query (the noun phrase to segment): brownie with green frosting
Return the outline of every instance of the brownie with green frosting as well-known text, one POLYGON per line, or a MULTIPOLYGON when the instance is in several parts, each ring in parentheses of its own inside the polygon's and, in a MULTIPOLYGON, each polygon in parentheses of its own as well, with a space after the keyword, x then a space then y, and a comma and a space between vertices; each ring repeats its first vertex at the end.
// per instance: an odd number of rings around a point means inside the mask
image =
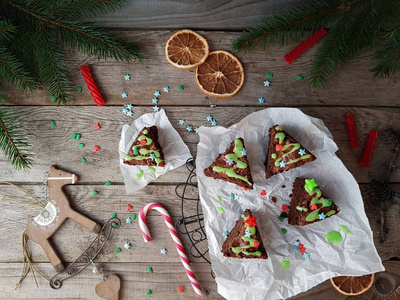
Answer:
POLYGON ((155 167, 153 166, 164 167, 165 165, 164 154, 160 145, 158 141, 158 129, 155 125, 150 127, 145 127, 141 130, 132 144, 129 149, 128 153, 125 157, 123 163, 130 165, 141 165, 155 167))
POLYGON ((222 250, 221 251, 225 257, 230 257, 242 259, 244 258, 255 259, 267 259, 268 257, 259 233, 256 222, 256 217, 253 217, 250 209, 246 209, 243 213, 233 228, 227 236, 225 241, 222 246, 222 250))
POLYGON ((265 163, 265 170, 267 179, 274 175, 299 167, 309 162, 313 161, 317 158, 311 153, 278 125, 273 125, 269 130, 269 140, 268 151, 265 163))
POLYGON ((253 185, 254 183, 252 179, 249 163, 247 159, 247 151, 245 147, 243 138, 238 138, 233 141, 223 154, 219 154, 218 156, 212 164, 204 170, 205 176, 212 177, 215 179, 219 179, 236 184, 244 188, 253 189, 253 185))
POLYGON ((321 221, 334 215, 339 213, 340 209, 332 200, 327 198, 318 187, 318 186, 314 179, 308 179, 297 177, 294 182, 293 187, 292 196, 288 218, 288 223, 292 225, 297 225, 301 226, 321 221))

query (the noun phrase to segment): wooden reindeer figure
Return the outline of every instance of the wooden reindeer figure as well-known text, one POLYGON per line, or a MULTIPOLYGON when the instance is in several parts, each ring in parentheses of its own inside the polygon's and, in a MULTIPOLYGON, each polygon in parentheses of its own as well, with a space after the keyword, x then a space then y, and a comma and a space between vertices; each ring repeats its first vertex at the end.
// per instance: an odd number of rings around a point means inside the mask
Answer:
POLYGON ((63 186, 69 184, 74 184, 78 181, 78 177, 74 174, 58 169, 51 165, 48 181, 49 195, 48 202, 44 210, 28 224, 26 231, 27 236, 38 244, 40 244, 56 271, 60 272, 65 269, 58 255, 55 251, 50 243, 49 238, 57 231, 67 218, 69 218, 82 225, 92 232, 97 234, 101 231, 101 226, 95 222, 72 209, 71 208, 68 199, 63 191, 63 186))

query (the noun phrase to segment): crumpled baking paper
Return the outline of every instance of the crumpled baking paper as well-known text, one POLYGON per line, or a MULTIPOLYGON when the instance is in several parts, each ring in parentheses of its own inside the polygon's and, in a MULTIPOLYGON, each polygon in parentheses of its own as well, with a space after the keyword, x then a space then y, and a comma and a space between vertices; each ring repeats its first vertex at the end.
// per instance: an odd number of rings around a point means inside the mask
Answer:
POLYGON ((236 124, 227 129, 222 127, 200 128, 199 133, 200 138, 196 163, 200 197, 204 215, 204 220, 209 246, 209 253, 218 286, 218 293, 228 299, 284 299, 305 291, 332 277, 345 275, 356 276, 382 271, 384 268, 374 246, 372 234, 364 209, 363 201, 357 182, 335 153, 338 149, 329 131, 321 120, 306 115, 296 108, 269 108, 249 115, 236 124), (289 207, 293 181, 297 177, 314 178, 325 196, 333 200, 340 208, 340 213, 317 223, 304 226, 289 226, 286 218, 282 223, 278 218, 283 203, 289 207), (268 129, 275 124, 279 125, 316 156, 317 160, 265 180, 264 163, 268 147, 268 129), (225 239, 223 231, 230 231, 246 208, 251 209, 257 218, 258 229, 269 257, 267 260, 257 259, 238 259, 224 257, 220 250, 225 239), (239 137, 243 137, 254 182, 254 190, 243 191, 240 186, 205 176, 203 170, 213 162, 219 153, 223 153, 233 140, 239 137), (344 239, 340 245, 325 242, 325 235, 331 231, 339 231, 344 239), (295 252, 293 243, 298 240, 303 244, 311 258, 305 260, 300 252, 295 252), (287 269, 281 268, 281 260, 289 260, 291 266, 287 269), (340 230, 340 225, 346 225, 353 234, 346 234, 340 230), (228 197, 230 193, 239 194, 239 199, 231 201, 228 197), (222 198, 222 202, 216 201, 216 194, 222 198), (261 196, 260 192, 265 189, 267 196, 261 196), (276 197, 277 202, 273 203, 270 197, 276 197), (224 212, 217 211, 216 207, 222 207, 224 212), (282 228, 287 229, 287 234, 282 233, 282 228))
POLYGON ((144 187, 151 181, 168 172, 184 164, 192 156, 187 146, 183 141, 181 137, 171 124, 163 109, 155 113, 148 113, 143 115, 134 121, 130 126, 124 124, 122 131, 119 146, 120 168, 124 181, 127 194, 131 194, 144 187), (128 152, 130 147, 140 131, 145 127, 150 127, 154 125, 158 127, 158 139, 163 151, 166 164, 164 167, 155 167, 155 172, 153 173, 148 170, 149 166, 131 166, 123 163, 124 157, 128 152), (138 174, 139 170, 143 170, 143 174, 140 180, 136 180, 136 174, 138 174))

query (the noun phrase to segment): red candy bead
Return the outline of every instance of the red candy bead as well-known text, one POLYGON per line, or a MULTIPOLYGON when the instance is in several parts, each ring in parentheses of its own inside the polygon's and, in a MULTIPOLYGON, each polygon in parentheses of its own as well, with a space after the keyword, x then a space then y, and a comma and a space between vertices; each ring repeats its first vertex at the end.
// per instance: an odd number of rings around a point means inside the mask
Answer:
POLYGON ((265 196, 266 195, 266 191, 264 190, 262 190, 260 194, 261 196, 265 196))
POLYGON ((282 205, 282 211, 286 211, 288 208, 286 205, 282 205))
POLYGON ((316 203, 312 204, 310 208, 312 209, 310 210, 316 210, 317 209, 317 205, 315 204, 316 203))

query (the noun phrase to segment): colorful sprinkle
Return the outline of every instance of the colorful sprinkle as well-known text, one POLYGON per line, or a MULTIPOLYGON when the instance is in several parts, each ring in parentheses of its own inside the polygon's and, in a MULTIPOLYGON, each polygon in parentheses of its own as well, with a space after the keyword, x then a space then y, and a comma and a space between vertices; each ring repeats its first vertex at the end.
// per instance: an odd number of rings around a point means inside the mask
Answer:
POLYGON ((281 209, 282 207, 282 211, 285 211, 289 208, 285 205, 282 205, 281 209))
POLYGON ((148 170, 149 171, 153 173, 155 173, 155 168, 153 167, 149 167, 148 170))
POLYGON ((258 99, 260 104, 264 104, 265 102, 265 98, 261 97, 258 99))
POLYGON ((156 96, 156 97, 160 96, 160 90, 159 92, 158 90, 154 92, 154 96, 156 96))
POLYGON ((297 75, 296 79, 299 80, 303 80, 303 77, 301 75, 297 75))
POLYGON ((153 273, 153 271, 152 267, 148 267, 147 270, 149 273, 153 273))
POLYGON ((247 155, 247 151, 248 150, 244 149, 242 151, 241 149, 241 153, 243 156, 247 155))
POLYGON ((179 121, 179 125, 184 125, 185 124, 185 120, 184 119, 180 119, 179 121))
POLYGON ((216 207, 216 209, 220 212, 224 213, 224 211, 223 207, 216 207))
POLYGON ((197 135, 198 134, 199 128, 200 127, 195 127, 194 131, 197 135))
POLYGON ((136 218, 136 214, 133 214, 130 218, 132 219, 130 220, 135 220, 136 218))
POLYGON ((166 255, 168 251, 167 252, 166 248, 162 248, 160 251, 160 252, 162 255, 166 255))
POLYGON ((128 74, 124 76, 125 80, 130 80, 131 76, 128 74))
POLYGON ((340 225, 340 229, 343 230, 344 233, 348 234, 352 234, 352 233, 346 225, 340 225))
POLYGON ((282 168, 286 167, 286 162, 282 161, 280 163, 280 167, 282 168))
POLYGON ((212 126, 215 126, 219 123, 215 120, 212 120, 211 123, 212 126))
POLYGON ((163 90, 165 90, 163 91, 169 93, 170 89, 168 86, 166 88, 165 86, 163 90))
POLYGON ((113 218, 117 217, 117 213, 115 213, 111 215, 111 218, 113 218))
POLYGON ((150 289, 146 291, 146 295, 148 295, 152 294, 152 291, 150 289))
POLYGON ((98 194, 99 193, 95 190, 94 190, 92 191, 91 192, 91 193, 93 196, 98 194))
POLYGON ((227 230, 223 231, 223 236, 226 236, 224 237, 228 236, 229 232, 230 231, 227 230))
POLYGON ((82 87, 78 86, 77 89, 78 93, 81 93, 82 91, 82 87))
POLYGON ((94 146, 94 150, 96 153, 99 149, 100 151, 100 147, 96 145, 94 146))
POLYGON ((262 190, 260 194, 261 196, 265 196, 266 194, 266 190, 262 190))
POLYGON ((76 135, 76 140, 80 140, 80 139, 82 135, 78 133, 76 135))
POLYGON ((80 143, 77 145, 81 148, 84 148, 85 144, 81 143, 80 143))
POLYGON ((129 242, 125 242, 124 246, 127 250, 131 248, 129 247, 131 247, 129 242))
POLYGON ((214 108, 218 105, 212 104, 214 105, 210 105, 211 108, 214 108))
POLYGON ((127 98, 128 94, 125 92, 124 92, 121 94, 122 98, 127 98))
POLYGON ((305 260, 310 258, 310 257, 309 253, 306 252, 302 255, 305 260))
POLYGON ((160 109, 156 104, 153 108, 153 112, 158 112, 160 109))
POLYGON ((252 234, 249 230, 246 230, 245 232, 245 236, 250 238, 252 234))
POLYGON ((290 261, 288 260, 282 260, 280 265, 281 265, 282 268, 288 269, 290 266, 290 261))
POLYGON ((121 252, 121 248, 117 247, 119 248, 116 248, 114 252, 117 253, 121 252))
POLYGON ((213 120, 213 116, 212 115, 208 115, 210 116, 207 116, 207 121, 212 121, 213 120))
POLYGON ((312 204, 310 208, 312 209, 310 210, 316 210, 318 208, 316 204, 314 204, 316 203, 312 204))
POLYGON ((112 185, 111 184, 111 183, 112 182, 108 181, 103 185, 108 186, 112 185))
POLYGON ((256 219, 258 217, 252 217, 250 214, 247 219, 246 218, 245 222, 249 228, 254 227, 252 226, 257 226, 256 219))
POLYGON ((287 233, 287 229, 283 228, 281 228, 282 233, 285 234, 287 233))
POLYGON ((325 239, 328 244, 332 242, 337 243, 335 244, 340 245, 342 241, 342 235, 337 231, 332 231, 328 233, 327 233, 325 237, 325 239))
POLYGON ((318 215, 320 220, 324 220, 326 217, 327 216, 323 213, 319 214, 318 215))
POLYGON ((100 129, 101 128, 99 124, 100 123, 96 123, 94 126, 95 129, 100 129))
POLYGON ((278 217, 279 221, 283 222, 285 219, 284 217, 278 217))
POLYGON ((129 224, 130 224, 132 220, 131 219, 129 216, 127 219, 126 217, 126 223, 129 224))
POLYGON ((127 211, 128 211, 132 209, 132 206, 128 204, 127 203, 126 210, 127 211))
POLYGON ((159 99, 155 97, 155 98, 152 99, 152 103, 154 104, 158 104, 159 99))
POLYGON ((184 89, 183 86, 179 86, 177 89, 177 91, 182 91, 184 89))
POLYGON ((56 126, 56 122, 52 120, 51 121, 51 125, 52 127, 56 126))
POLYGON ((299 153, 300 156, 302 156, 306 154, 306 150, 304 149, 300 149, 298 153, 299 153))
POLYGON ((220 202, 222 202, 222 200, 220 196, 218 195, 216 195, 216 200, 220 202))
POLYGON ((269 87, 270 86, 270 82, 271 81, 267 80, 265 81, 264 82, 264 86, 269 87))
POLYGON ((272 73, 268 73, 267 76, 268 78, 272 78, 273 76, 273 74, 272 73))
POLYGON ((73 139, 76 139, 76 135, 78 134, 75 133, 71 135, 72 140, 73 139))
POLYGON ((184 286, 179 286, 178 289, 180 293, 182 293, 184 289, 184 286))
POLYGON ((86 158, 82 157, 81 159, 82 163, 86 163, 87 162, 86 158))
POLYGON ((187 126, 186 129, 188 132, 192 132, 193 130, 193 126, 187 126))

